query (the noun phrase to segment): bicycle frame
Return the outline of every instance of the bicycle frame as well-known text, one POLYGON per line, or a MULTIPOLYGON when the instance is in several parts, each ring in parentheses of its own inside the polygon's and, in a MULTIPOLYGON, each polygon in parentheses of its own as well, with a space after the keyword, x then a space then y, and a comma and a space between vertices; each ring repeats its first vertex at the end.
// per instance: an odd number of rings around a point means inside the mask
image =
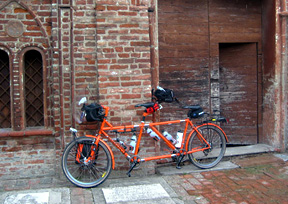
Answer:
MULTIPOLYGON (((101 135, 108 139, 116 148, 120 150, 123 155, 130 161, 133 162, 136 157, 137 161, 136 162, 150 161, 155 160, 169 158, 176 156, 183 156, 200 151, 203 151, 210 148, 210 144, 206 141, 200 132, 198 131, 197 126, 194 125, 190 119, 168 121, 160 122, 156 122, 146 123, 142 120, 141 124, 136 125, 114 126, 105 119, 107 116, 109 111, 109 107, 103 106, 105 113, 105 117, 101 125, 98 135, 94 136, 90 135, 85 136, 96 138, 95 144, 97 145, 100 140, 107 146, 112 156, 113 165, 112 166, 113 170, 115 165, 114 156, 108 144, 101 139, 101 135), (157 156, 148 157, 140 159, 137 157, 141 140, 143 133, 145 127, 150 127, 165 143, 169 147, 173 153, 157 156), (120 144, 116 142, 108 135, 107 131, 117 130, 120 132, 132 132, 136 128, 140 128, 139 134, 138 136, 134 154, 130 155, 120 144), (185 122, 185 129, 184 129, 182 142, 180 148, 177 148, 164 136, 159 131, 155 126, 158 126, 172 124, 182 123, 185 122), (197 136, 200 141, 205 145, 194 148, 191 150, 187 151, 188 144, 185 145, 185 143, 191 136, 195 132, 197 132, 197 136), (192 130, 188 133, 189 126, 192 130)), ((152 114, 143 112, 143 116, 144 120, 146 116, 152 114)), ((225 133, 226 141, 227 137, 225 133)), ((215 126, 215 124, 210 124, 215 126)))

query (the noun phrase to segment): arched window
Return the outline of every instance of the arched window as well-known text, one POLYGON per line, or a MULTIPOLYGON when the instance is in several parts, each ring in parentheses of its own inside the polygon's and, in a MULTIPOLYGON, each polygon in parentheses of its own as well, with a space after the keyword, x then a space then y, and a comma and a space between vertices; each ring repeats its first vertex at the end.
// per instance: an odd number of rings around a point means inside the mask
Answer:
POLYGON ((24 76, 25 104, 25 111, 26 127, 44 126, 44 109, 43 86, 43 64, 42 57, 41 53, 35 50, 30 50, 25 53, 24 58, 24 71, 25 75, 24 76))
POLYGON ((11 128, 11 117, 10 98, 10 75, 9 62, 9 58, 8 54, 4 51, 0 49, 0 128, 11 128))

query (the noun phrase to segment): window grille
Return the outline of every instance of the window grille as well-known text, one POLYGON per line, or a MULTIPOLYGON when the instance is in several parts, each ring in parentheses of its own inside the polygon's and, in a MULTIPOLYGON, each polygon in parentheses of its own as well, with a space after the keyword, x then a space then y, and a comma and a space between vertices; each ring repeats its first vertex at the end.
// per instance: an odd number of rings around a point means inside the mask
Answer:
POLYGON ((9 62, 9 58, 8 54, 4 51, 0 49, 0 128, 11 128, 11 118, 10 99, 10 77, 9 62))
POLYGON ((25 107, 26 127, 44 126, 44 121, 43 88, 43 66, 41 53, 35 50, 31 50, 26 52, 24 57, 25 63, 25 68, 24 66, 25 74, 25 107))

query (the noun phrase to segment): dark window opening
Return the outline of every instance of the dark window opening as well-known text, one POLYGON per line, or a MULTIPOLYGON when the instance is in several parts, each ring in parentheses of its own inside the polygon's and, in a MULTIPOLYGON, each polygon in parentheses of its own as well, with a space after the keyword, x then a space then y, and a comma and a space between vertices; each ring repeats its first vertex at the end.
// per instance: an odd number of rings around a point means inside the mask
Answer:
POLYGON ((41 53, 35 50, 31 50, 26 52, 24 58, 25 65, 24 69, 25 75, 25 107, 26 127, 44 126, 44 117, 43 84, 43 66, 41 53))
POLYGON ((11 118, 10 99, 10 77, 9 62, 9 58, 8 54, 4 51, 0 49, 0 128, 11 128, 11 118))

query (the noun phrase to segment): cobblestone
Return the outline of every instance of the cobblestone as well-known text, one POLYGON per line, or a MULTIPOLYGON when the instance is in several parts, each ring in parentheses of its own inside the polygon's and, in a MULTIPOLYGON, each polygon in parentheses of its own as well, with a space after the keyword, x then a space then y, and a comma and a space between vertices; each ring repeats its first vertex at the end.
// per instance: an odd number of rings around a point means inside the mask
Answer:
MULTIPOLYGON (((61 182, 61 187, 64 187, 69 193, 69 202, 62 202, 60 203, 78 204, 82 203, 86 204, 106 204, 104 196, 101 189, 118 186, 124 186, 145 184, 160 183, 169 194, 171 203, 184 204, 217 204, 221 203, 242 204, 257 204, 261 203, 266 204, 288 204, 288 162, 275 157, 273 154, 266 154, 264 155, 256 155, 252 157, 240 158, 232 159, 232 162, 240 166, 240 168, 218 171, 209 171, 198 173, 192 173, 177 175, 161 176, 157 175, 142 177, 134 177, 129 178, 125 177, 116 179, 108 179, 105 183, 98 187, 91 189, 86 189, 78 188, 67 182, 61 182)), ((41 181, 36 179, 31 181, 31 185, 33 184, 42 186, 41 181)), ((60 188, 55 183, 49 188, 60 188)), ((0 194, 0 202, 5 196, 0 194)), ((20 191, 21 186, 18 181, 20 191)))
MULTIPOLYGON (((239 165, 242 168, 220 171, 214 171, 178 176, 172 180, 175 192, 180 195, 184 195, 184 190, 190 195, 185 197, 186 200, 193 199, 197 204, 204 203, 240 203, 244 204, 263 203, 278 203, 284 204, 288 203, 288 163, 269 154, 270 155, 262 155, 255 157, 239 159, 232 161, 239 165)), ((169 184, 169 177, 165 177, 165 178, 169 184)))

